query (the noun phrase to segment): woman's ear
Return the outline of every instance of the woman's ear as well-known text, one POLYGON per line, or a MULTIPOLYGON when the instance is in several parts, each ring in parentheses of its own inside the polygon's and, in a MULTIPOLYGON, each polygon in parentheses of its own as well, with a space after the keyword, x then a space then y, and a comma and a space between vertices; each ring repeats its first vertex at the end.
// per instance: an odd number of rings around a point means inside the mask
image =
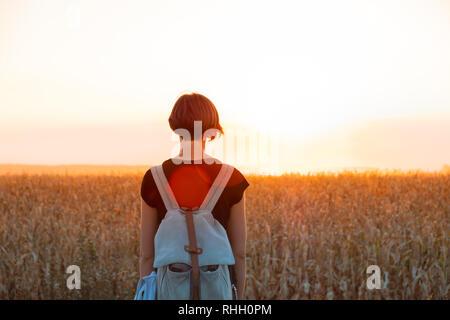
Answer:
POLYGON ((219 133, 219 130, 214 128, 211 128, 207 130, 203 133, 203 140, 206 141, 210 141, 214 140, 219 133))

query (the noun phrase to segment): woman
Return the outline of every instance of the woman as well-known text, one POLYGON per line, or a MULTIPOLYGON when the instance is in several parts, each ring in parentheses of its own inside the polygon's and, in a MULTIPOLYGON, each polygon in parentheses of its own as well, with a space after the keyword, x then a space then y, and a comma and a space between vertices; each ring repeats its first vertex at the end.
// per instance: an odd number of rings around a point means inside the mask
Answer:
MULTIPOLYGON (((184 130, 193 138, 196 134, 193 121, 201 121, 201 158, 196 158, 195 146, 196 140, 186 141, 186 135, 180 136, 181 147, 179 157, 167 160, 162 163, 162 170, 179 206, 183 208, 199 208, 220 171, 222 167, 220 161, 205 154, 206 133, 215 130, 223 134, 223 130, 219 122, 218 113, 213 103, 203 95, 196 93, 182 95, 176 102, 169 119, 170 128, 177 133, 184 130), (180 163, 180 159, 194 161, 184 161, 180 163)), ((212 210, 212 215, 224 228, 230 244, 235 263, 232 268, 234 275, 238 299, 243 299, 245 290, 246 259, 246 228, 245 205, 245 190, 249 185, 243 175, 236 169, 231 167, 232 173, 212 210)), ((141 187, 141 249, 140 272, 141 277, 148 275, 154 270, 155 252, 155 235, 168 209, 158 189, 152 171, 148 170, 143 179, 141 187)), ((216 137, 212 135, 211 140, 216 137)))

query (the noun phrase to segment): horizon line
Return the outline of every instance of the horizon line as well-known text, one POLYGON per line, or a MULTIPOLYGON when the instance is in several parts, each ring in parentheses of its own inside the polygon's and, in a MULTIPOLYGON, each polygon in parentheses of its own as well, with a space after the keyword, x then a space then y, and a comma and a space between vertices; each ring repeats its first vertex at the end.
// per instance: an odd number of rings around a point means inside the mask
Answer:
MULTIPOLYGON (((412 173, 416 172, 431 173, 450 173, 450 164, 444 163, 441 167, 441 169, 406 168, 390 168, 382 167, 360 166, 331 166, 313 169, 286 170, 276 174, 268 172, 259 172, 253 171, 247 172, 243 171, 244 174, 252 175, 271 176, 296 175, 297 174, 303 175, 314 174, 332 174, 349 172, 364 173, 369 173, 373 172, 377 173, 412 173)), ((130 168, 141 169, 150 168, 157 164, 93 164, 83 163, 61 164, 41 164, 19 163, 0 163, 0 168, 11 167, 32 167, 59 168, 64 167, 68 168, 73 167, 83 168, 84 167, 94 169, 95 167, 102 168, 114 167, 123 168, 130 168)), ((0 175, 6 173, 0 171, 0 175)))

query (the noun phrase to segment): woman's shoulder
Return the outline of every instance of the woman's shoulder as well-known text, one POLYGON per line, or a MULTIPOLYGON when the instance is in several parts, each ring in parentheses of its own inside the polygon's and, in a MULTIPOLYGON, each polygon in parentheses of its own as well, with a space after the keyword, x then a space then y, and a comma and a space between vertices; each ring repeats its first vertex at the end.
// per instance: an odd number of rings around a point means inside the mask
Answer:
POLYGON ((233 168, 233 170, 229 180, 227 186, 233 186, 238 185, 243 183, 248 185, 248 183, 244 176, 239 169, 232 165, 228 163, 222 161, 218 159, 211 156, 209 156, 209 160, 208 158, 209 163, 215 165, 217 173, 223 165, 226 165, 232 168, 233 168))
POLYGON ((226 188, 225 197, 228 198, 228 204, 233 205, 241 200, 244 192, 250 184, 240 170, 233 166, 228 164, 230 166, 234 169, 227 183, 226 188))
POLYGON ((162 166, 163 172, 167 173, 166 172, 166 171, 171 168, 168 168, 168 164, 170 159, 163 161, 161 164, 157 165, 153 165, 149 166, 147 171, 144 174, 142 181, 142 187, 144 188, 151 189, 156 188, 156 183, 153 176, 153 172, 154 168, 162 166))
POLYGON ((157 186, 154 180, 152 172, 152 168, 156 166, 150 166, 146 172, 144 174, 141 184, 141 189, 152 189, 157 186))
POLYGON ((220 166, 222 165, 226 165, 232 168, 233 168, 233 170, 227 184, 227 187, 239 186, 243 189, 245 189, 249 184, 245 177, 241 172, 239 169, 232 165, 221 161, 216 159, 216 164, 220 166))
POLYGON ((144 175, 144 179, 153 179, 152 172, 153 169, 157 167, 162 167, 164 171, 170 169, 171 165, 172 163, 173 165, 172 159, 168 158, 170 159, 164 160, 161 164, 155 165, 157 164, 149 166, 147 171, 146 171, 144 175))
POLYGON ((153 178, 153 176, 151 170, 151 166, 145 173, 142 180, 141 185, 140 193, 143 200, 151 207, 156 207, 157 203, 158 195, 156 184, 153 178))
POLYGON ((233 186, 238 185, 243 183, 248 185, 248 183, 245 177, 238 168, 228 164, 229 166, 233 168, 233 171, 228 183, 228 186, 233 186))

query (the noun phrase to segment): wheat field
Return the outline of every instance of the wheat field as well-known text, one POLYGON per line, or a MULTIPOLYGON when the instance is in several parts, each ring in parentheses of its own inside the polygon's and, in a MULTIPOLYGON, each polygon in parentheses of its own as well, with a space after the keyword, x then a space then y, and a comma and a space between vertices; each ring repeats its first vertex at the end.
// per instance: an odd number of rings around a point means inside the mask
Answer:
MULTIPOLYGON (((448 249, 449 245, 450 174, 443 172, 355 172, 347 171, 340 173, 327 173, 275 176, 249 176, 250 187, 247 192, 247 220, 248 226, 246 299, 448 299, 449 283, 448 249), (379 265, 381 272, 382 289, 368 291, 366 268, 370 265, 379 265)), ((26 167, 3 166, 0 170, 0 299, 133 299, 139 277, 139 231, 140 211, 139 188, 145 168, 140 167, 124 170, 90 168, 26 167), (69 290, 66 286, 66 267, 74 264, 81 267, 81 290, 69 290)))

